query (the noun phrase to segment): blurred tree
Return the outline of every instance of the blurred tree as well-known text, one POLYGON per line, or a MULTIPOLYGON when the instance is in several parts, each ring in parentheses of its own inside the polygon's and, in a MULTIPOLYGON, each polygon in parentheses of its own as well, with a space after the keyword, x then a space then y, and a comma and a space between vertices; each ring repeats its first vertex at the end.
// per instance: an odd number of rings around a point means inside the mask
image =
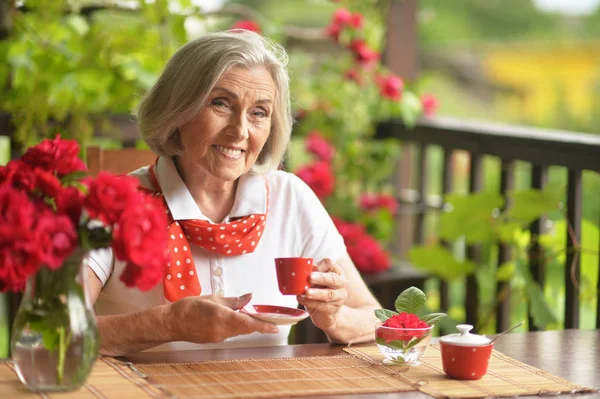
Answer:
POLYGON ((548 39, 560 37, 562 31, 561 24, 562 17, 557 14, 550 14, 542 12, 536 8, 531 0, 462 0, 458 2, 452 2, 433 0, 420 0, 420 38, 423 43, 428 44, 451 41, 459 41, 470 42, 486 40, 497 40, 502 41, 520 39, 548 39))

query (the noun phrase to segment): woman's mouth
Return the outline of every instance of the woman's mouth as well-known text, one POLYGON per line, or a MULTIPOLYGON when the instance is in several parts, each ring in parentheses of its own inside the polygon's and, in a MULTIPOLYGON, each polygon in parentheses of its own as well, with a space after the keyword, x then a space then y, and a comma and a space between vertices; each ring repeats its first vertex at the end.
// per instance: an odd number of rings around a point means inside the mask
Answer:
POLYGON ((239 149, 235 149, 219 145, 213 145, 212 147, 216 149, 221 155, 229 159, 233 159, 235 160, 240 158, 244 152, 243 150, 239 149))

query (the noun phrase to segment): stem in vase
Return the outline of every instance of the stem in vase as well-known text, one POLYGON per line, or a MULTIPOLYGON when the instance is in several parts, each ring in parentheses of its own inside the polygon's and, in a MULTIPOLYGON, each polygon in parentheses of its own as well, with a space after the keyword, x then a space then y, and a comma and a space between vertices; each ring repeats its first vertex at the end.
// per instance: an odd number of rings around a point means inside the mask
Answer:
POLYGON ((59 344, 58 353, 59 357, 57 367, 57 383, 62 384, 64 373, 64 365, 68 343, 65 339, 65 329, 62 325, 59 329, 59 344))

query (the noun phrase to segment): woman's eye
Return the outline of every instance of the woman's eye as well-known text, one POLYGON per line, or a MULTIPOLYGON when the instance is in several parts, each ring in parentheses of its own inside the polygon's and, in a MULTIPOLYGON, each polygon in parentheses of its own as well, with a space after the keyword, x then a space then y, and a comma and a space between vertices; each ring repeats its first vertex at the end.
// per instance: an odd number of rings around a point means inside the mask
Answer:
POLYGON ((214 99, 212 102, 213 105, 222 106, 227 106, 227 104, 224 100, 220 99, 214 99))
POLYGON ((255 116, 260 117, 264 117, 268 116, 267 112, 265 110, 259 109, 254 112, 254 114, 255 116))

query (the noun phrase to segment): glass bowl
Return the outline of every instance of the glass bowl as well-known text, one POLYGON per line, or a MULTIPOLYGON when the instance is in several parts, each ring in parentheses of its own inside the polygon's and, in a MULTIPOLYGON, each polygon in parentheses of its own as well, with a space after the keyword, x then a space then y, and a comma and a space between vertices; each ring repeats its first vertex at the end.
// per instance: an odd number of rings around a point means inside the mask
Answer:
POLYGON ((379 350, 385 357, 383 363, 386 364, 416 365, 420 364, 419 359, 429 345, 433 329, 433 325, 426 328, 402 328, 388 327, 378 324, 376 331, 376 342, 379 350))

